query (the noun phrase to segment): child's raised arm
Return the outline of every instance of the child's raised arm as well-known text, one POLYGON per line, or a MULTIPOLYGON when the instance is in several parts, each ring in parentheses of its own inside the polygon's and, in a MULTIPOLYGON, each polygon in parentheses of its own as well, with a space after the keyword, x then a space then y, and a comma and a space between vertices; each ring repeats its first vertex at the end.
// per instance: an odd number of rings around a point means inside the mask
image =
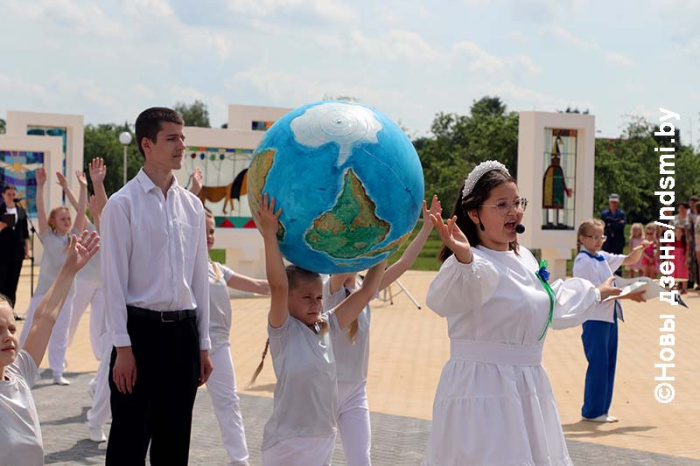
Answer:
POLYGON ((108 199, 104 185, 104 181, 106 177, 107 167, 104 163, 103 158, 98 157, 89 162, 89 173, 93 184, 94 194, 96 199, 95 210, 94 212, 91 205, 91 213, 95 216, 100 217, 103 209, 106 204, 108 199))
POLYGON ((369 270, 364 280, 360 289, 354 292, 339 305, 334 310, 340 329, 344 329, 352 323, 358 317, 360 313, 373 297, 378 293, 386 265, 387 261, 383 260, 369 270))
POLYGON ((430 210, 427 209, 427 203, 423 201, 422 215, 423 219, 423 225, 418 234, 404 252, 399 260, 386 270, 379 288, 380 291, 388 287, 402 275, 405 271, 409 269, 416 259, 421 251, 434 227, 433 223, 430 216, 441 217, 442 209, 438 196, 434 195, 431 202, 430 210))
POLYGON ((641 244, 637 246, 627 255, 622 263, 623 266, 627 266, 635 263, 643 256, 644 250, 651 242, 647 241, 648 240, 643 240, 641 244))
POLYGON ((83 231, 87 224, 87 218, 85 214, 87 205, 87 179, 85 175, 82 171, 76 171, 76 176, 80 185, 80 190, 77 209, 76 207, 76 217, 74 223, 74 228, 79 232, 83 231))
POLYGON ((260 210, 254 214, 262 231, 265 249, 266 273, 271 295, 271 305, 268 320, 270 325, 274 328, 282 327, 288 317, 288 293, 289 285, 277 238, 277 234, 279 226, 279 218, 283 210, 281 209, 274 213, 275 199, 269 200, 268 194, 260 195, 260 210))
POLYGON ((72 206, 76 211, 76 215, 74 223, 74 228, 80 232, 85 228, 87 221, 85 214, 85 210, 87 206, 87 180, 84 173, 80 171, 76 171, 76 176, 80 185, 79 199, 77 201, 74 194, 70 188, 66 179, 61 172, 56 172, 58 183, 62 188, 72 206))
POLYGON ((44 167, 36 169, 36 176, 35 174, 37 185, 36 206, 39 231, 40 236, 50 229, 48 222, 46 211, 44 195, 44 187, 47 180, 47 175, 44 167))

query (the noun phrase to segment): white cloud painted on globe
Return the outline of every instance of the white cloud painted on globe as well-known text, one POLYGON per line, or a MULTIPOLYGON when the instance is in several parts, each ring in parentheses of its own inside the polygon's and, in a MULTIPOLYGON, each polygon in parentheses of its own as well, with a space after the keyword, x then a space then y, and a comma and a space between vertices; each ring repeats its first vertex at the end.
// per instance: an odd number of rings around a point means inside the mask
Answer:
POLYGON ((363 143, 378 143, 377 133, 382 129, 382 125, 375 117, 371 110, 358 105, 353 105, 336 102, 325 103, 310 108, 291 122, 290 126, 298 143, 311 147, 319 147, 329 142, 335 142, 340 146, 337 166, 342 166, 352 153, 354 147, 363 143))

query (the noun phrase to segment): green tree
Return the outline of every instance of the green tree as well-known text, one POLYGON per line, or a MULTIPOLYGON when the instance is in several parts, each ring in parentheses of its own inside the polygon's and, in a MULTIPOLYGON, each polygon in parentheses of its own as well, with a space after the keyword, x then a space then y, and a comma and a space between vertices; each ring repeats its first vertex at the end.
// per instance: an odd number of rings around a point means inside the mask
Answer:
POLYGON ((469 115, 463 115, 438 113, 433 121, 431 128, 432 137, 425 137, 414 140, 414 146, 419 154, 424 172, 426 191, 426 197, 436 193, 442 201, 444 215, 451 215, 460 189, 468 172, 479 163, 488 160, 498 160, 505 164, 511 173, 517 177, 517 159, 518 113, 508 112, 506 107, 498 97, 487 96, 473 103, 469 115))
POLYGON ((183 117, 186 126, 202 127, 209 128, 211 127, 209 117, 209 113, 206 104, 196 99, 195 102, 189 105, 182 102, 175 103, 174 109, 183 117))
MULTIPOLYGON (((608 195, 613 191, 621 196, 621 206, 628 216, 628 223, 638 222, 643 223, 658 219, 660 205, 659 198, 653 193, 661 189, 659 185, 659 153, 654 150, 661 146, 668 147, 668 138, 659 138, 652 135, 658 128, 641 117, 630 116, 620 139, 596 139, 594 204, 596 209, 596 216, 608 206, 608 195)), ((677 143, 675 147, 675 180, 676 206, 681 202, 686 201, 693 194, 700 193, 700 161, 691 146, 682 146, 677 143)), ((680 135, 676 134, 676 141, 680 141, 680 135)))
MULTIPOLYGON (((86 125, 84 135, 84 171, 88 172, 89 163, 93 158, 102 157, 107 165, 107 173, 105 181, 105 187, 108 195, 112 194, 123 186, 123 147, 119 141, 119 134, 125 131, 130 131, 133 135, 133 130, 126 124, 122 125, 108 124, 86 125)), ((138 151, 135 141, 127 146, 127 180, 134 177, 143 164, 143 158, 138 151)), ((93 192, 91 182, 88 176, 90 192, 93 192)))

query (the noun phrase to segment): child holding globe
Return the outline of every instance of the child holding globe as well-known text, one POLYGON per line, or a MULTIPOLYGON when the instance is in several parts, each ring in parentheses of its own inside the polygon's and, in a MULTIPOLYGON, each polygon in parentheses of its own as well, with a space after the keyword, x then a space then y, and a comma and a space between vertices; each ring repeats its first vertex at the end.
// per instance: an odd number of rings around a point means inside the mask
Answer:
POLYGON ((335 360, 328 329, 332 314, 341 329, 347 328, 377 292, 383 276, 386 260, 370 268, 361 288, 353 293, 332 311, 322 313, 322 282, 319 274, 291 265, 285 269, 277 238, 278 222, 282 209, 275 212, 275 199, 260 195, 260 210, 254 214, 262 232, 265 247, 266 271, 271 293, 271 306, 268 317, 269 345, 277 378, 275 389, 273 415, 264 427, 262 451, 262 465, 314 466, 330 464, 336 433, 335 415, 337 398, 336 386, 337 381, 335 360))
MULTIPOLYGON (((336 417, 343 448, 348 466, 365 466, 370 464, 371 430, 366 388, 369 356, 369 331, 371 316, 371 306, 367 305, 347 329, 340 329, 336 316, 332 315, 330 321, 330 336, 336 359, 338 384, 338 402, 336 417)), ((379 287, 380 291, 388 287, 402 275, 414 262, 427 240, 434 227, 429 215, 440 216, 442 209, 437 196, 433 196, 430 211, 423 200, 423 225, 416 237, 406 249, 400 259, 386 270, 379 287)), ((323 310, 328 311, 336 307, 354 291, 357 273, 332 274, 323 284, 323 310)))
POLYGON ((423 465, 509 464, 571 464, 551 387, 542 364, 542 353, 547 327, 564 328, 580 325, 603 298, 619 294, 620 290, 611 286, 612 277, 596 288, 590 281, 578 278, 548 283, 549 275, 543 262, 539 264, 529 250, 518 245, 516 228, 521 222, 527 201, 520 197, 516 181, 502 163, 487 161, 479 165, 469 174, 459 195, 452 218, 445 224, 439 216, 430 215, 445 246, 440 255, 443 265, 429 288, 426 302, 431 309, 447 319, 451 348, 450 360, 445 364, 434 401, 432 430, 423 465))

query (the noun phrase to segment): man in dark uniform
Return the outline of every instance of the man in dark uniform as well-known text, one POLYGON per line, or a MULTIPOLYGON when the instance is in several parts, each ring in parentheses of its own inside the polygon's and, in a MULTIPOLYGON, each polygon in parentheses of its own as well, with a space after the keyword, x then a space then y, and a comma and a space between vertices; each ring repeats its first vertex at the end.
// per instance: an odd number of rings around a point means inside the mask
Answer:
MULTIPOLYGON (((605 224, 604 231, 606 239, 602 249, 607 252, 615 254, 622 254, 626 243, 624 234, 626 222, 626 215, 624 211, 619 208, 619 194, 612 193, 609 197, 609 209, 604 210, 601 215, 601 218, 605 224)), ((623 276, 619 267, 615 272, 616 275, 623 276)))

